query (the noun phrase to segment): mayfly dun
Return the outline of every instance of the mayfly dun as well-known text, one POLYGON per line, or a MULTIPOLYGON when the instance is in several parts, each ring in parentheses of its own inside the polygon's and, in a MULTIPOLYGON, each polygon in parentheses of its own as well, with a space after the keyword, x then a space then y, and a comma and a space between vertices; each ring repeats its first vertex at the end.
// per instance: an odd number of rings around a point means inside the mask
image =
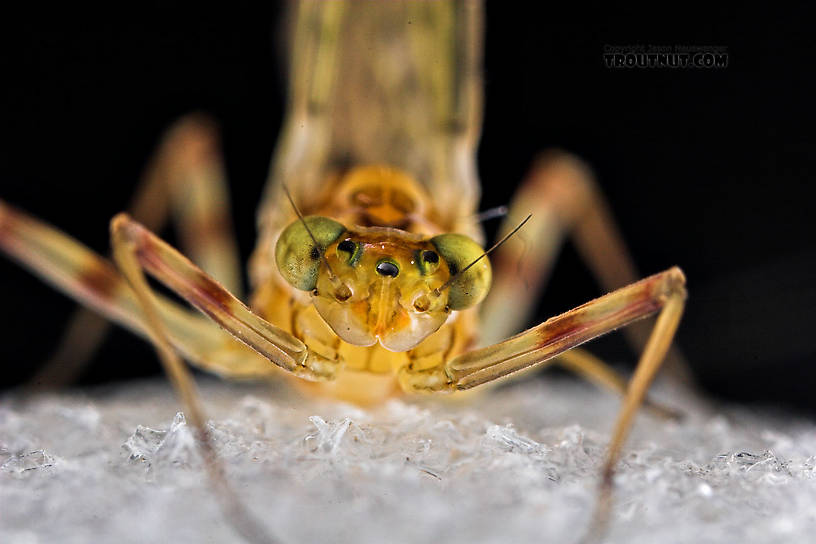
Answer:
POLYGON ((287 114, 260 207, 258 243, 248 267, 252 291, 245 304, 240 299, 236 252, 222 198, 226 182, 215 144, 212 124, 197 114, 182 119, 168 132, 144 180, 140 195, 163 194, 174 206, 154 206, 145 197, 110 222, 114 263, 27 214, 0 202, 0 248, 62 291, 153 343, 193 425, 197 429, 211 477, 235 526, 250 540, 265 541, 265 530, 245 514, 219 467, 206 430, 204 412, 183 359, 204 370, 232 378, 291 377, 300 388, 369 405, 400 393, 454 393, 490 383, 528 368, 558 363, 625 395, 602 472, 594 532, 601 530, 609 508, 613 473, 635 415, 670 346, 682 313, 686 294, 683 273, 676 267, 638 280, 587 166, 562 151, 543 154, 507 211, 500 242, 486 252, 478 205, 480 193, 475 157, 482 119, 481 6, 476 2, 305 2, 294 5, 287 114), (556 253, 560 239, 571 236, 609 293, 520 333, 556 253), (629 383, 578 345, 623 326, 642 356, 629 383), (154 212, 175 213, 186 233, 181 253, 151 232, 165 221, 154 212), (145 273, 197 308, 200 314, 152 291, 145 273), (657 313, 653 327, 633 322, 657 313), (510 235, 522 228, 528 243, 510 235))

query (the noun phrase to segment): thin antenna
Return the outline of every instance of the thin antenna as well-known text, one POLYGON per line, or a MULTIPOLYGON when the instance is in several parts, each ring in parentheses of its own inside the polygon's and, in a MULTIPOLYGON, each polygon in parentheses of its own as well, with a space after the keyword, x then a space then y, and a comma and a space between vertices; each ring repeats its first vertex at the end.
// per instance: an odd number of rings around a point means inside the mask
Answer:
POLYGON ((502 245, 512 236, 521 229, 524 225, 532 216, 532 214, 528 214, 528 216, 517 226, 510 232, 481 255, 465 267, 452 276, 441 286, 433 291, 435 296, 439 296, 443 290, 449 287, 456 279, 482 259, 502 245))
MULTIPOLYGON (((282 184, 283 189, 289 201, 310 237, 317 248, 321 247, 305 221, 305 219, 298 207, 295 203, 286 184, 282 184)), ((320 256, 328 271, 330 280, 335 284, 339 282, 338 278, 335 274, 324 254, 321 251, 320 256)))

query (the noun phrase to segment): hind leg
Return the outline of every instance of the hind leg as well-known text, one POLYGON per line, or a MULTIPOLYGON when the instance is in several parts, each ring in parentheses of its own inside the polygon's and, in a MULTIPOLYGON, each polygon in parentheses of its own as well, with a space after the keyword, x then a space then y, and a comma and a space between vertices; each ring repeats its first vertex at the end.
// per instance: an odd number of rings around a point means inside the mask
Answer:
MULTIPOLYGON (((146 169, 128 209, 130 214, 154 231, 160 230, 172 216, 184 252, 231 291, 241 296, 241 271, 237 248, 232 231, 228 187, 222 159, 219 150, 218 132, 214 121, 201 114, 191 114, 180 119, 168 129, 146 169)), ((53 354, 29 382, 34 388, 58 387, 72 382, 83 370, 110 330, 110 322, 98 314, 84 307, 79 307, 71 318, 53 354)))

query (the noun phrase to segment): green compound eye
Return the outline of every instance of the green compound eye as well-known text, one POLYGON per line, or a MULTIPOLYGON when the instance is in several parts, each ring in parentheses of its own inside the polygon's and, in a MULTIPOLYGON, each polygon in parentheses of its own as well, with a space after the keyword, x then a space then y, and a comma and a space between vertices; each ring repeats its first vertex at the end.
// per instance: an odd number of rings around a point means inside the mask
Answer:
POLYGON ((290 224, 281 234, 276 245, 275 252, 276 263, 281 274, 292 286, 300 290, 309 291, 315 288, 321 264, 321 258, 327 247, 339 238, 347 230, 343 225, 331 219, 319 216, 309 216, 290 224), (308 232, 310 231, 317 242, 317 247, 308 232))
MULTIPOLYGON (((452 310, 463 310, 481 302, 488 293, 492 278, 492 272, 488 258, 484 257, 460 276, 456 278, 449 288, 449 295, 448 304, 452 310)), ((451 277, 480 257, 485 252, 479 245, 468 237, 460 234, 451 233, 437 236, 430 240, 439 254, 447 262, 451 277)))

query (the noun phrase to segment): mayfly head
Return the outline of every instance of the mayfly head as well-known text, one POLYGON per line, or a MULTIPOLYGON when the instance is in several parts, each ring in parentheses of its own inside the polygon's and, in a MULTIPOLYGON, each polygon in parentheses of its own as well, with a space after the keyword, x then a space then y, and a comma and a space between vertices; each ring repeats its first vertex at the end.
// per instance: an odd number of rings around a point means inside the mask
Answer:
POLYGON ((462 310, 478 304, 487 295, 491 280, 491 269, 488 259, 479 259, 485 252, 476 242, 461 234, 445 234, 429 238, 397 229, 380 227, 347 227, 327 217, 309 216, 293 222, 281 233, 276 248, 276 261, 282 277, 295 288, 311 292, 313 304, 323 319, 342 340, 352 344, 366 346, 378 343, 392 351, 410 350, 442 326, 454 310, 462 310))

